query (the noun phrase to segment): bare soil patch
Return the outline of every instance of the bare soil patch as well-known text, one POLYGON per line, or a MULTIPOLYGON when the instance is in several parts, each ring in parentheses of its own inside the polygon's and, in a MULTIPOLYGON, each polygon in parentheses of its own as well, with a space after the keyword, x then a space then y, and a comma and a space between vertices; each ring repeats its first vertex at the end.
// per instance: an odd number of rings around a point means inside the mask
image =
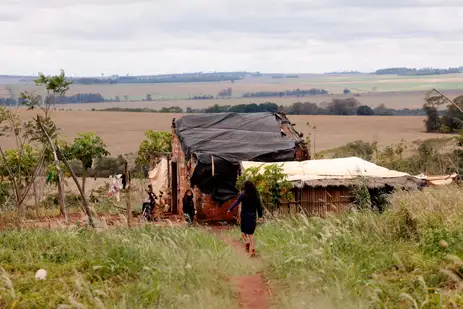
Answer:
MULTIPOLYGON (((266 283, 262 271, 255 274, 246 276, 235 276, 230 278, 230 282, 233 286, 235 292, 237 296, 241 309, 263 309, 270 308, 272 292, 268 285, 266 283)), ((259 268, 262 268, 262 262, 258 256, 251 258, 245 253, 244 247, 240 242, 235 240, 227 233, 229 229, 228 227, 219 227, 215 226, 207 229, 211 232, 219 239, 228 245, 229 245, 241 256, 252 260, 254 264, 257 264, 259 268)))

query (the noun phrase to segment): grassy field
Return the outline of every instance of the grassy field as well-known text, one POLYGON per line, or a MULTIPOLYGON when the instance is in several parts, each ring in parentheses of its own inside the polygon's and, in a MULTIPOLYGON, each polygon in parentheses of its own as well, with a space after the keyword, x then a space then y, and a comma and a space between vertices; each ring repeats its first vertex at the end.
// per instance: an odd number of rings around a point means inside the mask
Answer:
POLYGON ((238 308, 226 278, 238 273, 245 274, 252 269, 243 262, 238 262, 239 258, 227 247, 212 236, 199 230, 176 228, 141 228, 132 230, 116 230, 99 232, 83 229, 64 231, 40 230, 3 232, 0 236, 0 288, 0 308, 199 308, 238 308), (41 268, 46 269, 48 273, 47 281, 35 281, 34 272, 41 268))
MULTIPOLYGON (((382 214, 360 211, 324 219, 297 217, 268 220, 257 228, 257 248, 261 261, 257 264, 238 254, 204 229, 176 227, 146 227, 96 231, 81 227, 65 230, 6 230, 0 235, 0 307, 5 308, 238 308, 238 302, 229 283, 230 276, 244 276, 260 270, 273 293, 273 308, 319 308, 323 309, 366 308, 461 308, 463 304, 462 284, 463 230, 463 195, 457 186, 441 189, 428 189, 423 192, 400 192, 393 196, 391 208, 382 214), (36 281, 33 274, 40 268, 47 269, 48 276, 46 281, 36 281)), ((238 228, 229 233, 239 240, 238 228)))
POLYGON ((256 237, 260 240, 259 250, 263 251, 263 258, 266 264, 266 276, 274 285, 279 287, 279 308, 459 308, 463 307, 462 280, 463 236, 463 212, 460 206, 463 202, 463 196, 460 188, 448 188, 440 190, 428 190, 424 192, 400 193, 393 198, 392 208, 382 215, 370 212, 349 214, 341 217, 331 217, 327 219, 308 219, 303 217, 272 222, 261 226, 256 237))
MULTIPOLYGON (((420 139, 435 138, 437 134, 424 133, 424 117, 384 117, 378 116, 372 117, 350 116, 289 116, 290 120, 296 124, 296 129, 306 135, 309 129, 307 125, 308 121, 311 127, 316 126, 316 130, 312 133, 317 151, 334 148, 355 140, 376 141, 382 146, 398 143, 403 139, 410 142, 420 139)), ((102 137, 112 155, 137 151, 140 143, 143 139, 145 131, 150 130, 171 131, 172 118, 180 118, 181 114, 128 113, 123 112, 55 111, 52 116, 58 127, 62 129, 62 137, 70 141, 80 132, 94 132, 102 137)), ((0 137, 0 142, 5 149, 15 146, 13 138, 0 137)), ((21 110, 21 119, 29 119, 36 115, 36 111, 27 111, 21 110)))

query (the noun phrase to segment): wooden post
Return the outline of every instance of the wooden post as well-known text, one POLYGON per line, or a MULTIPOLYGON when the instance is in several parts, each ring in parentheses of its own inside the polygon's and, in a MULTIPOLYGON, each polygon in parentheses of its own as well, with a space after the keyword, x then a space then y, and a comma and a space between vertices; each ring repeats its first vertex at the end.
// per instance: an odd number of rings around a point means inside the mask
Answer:
POLYGON ((126 159, 124 166, 125 172, 124 170, 126 182, 126 195, 127 211, 127 215, 128 227, 131 227, 132 212, 131 201, 131 196, 130 192, 131 190, 131 186, 129 176, 128 162, 126 159))
POLYGON ((168 190, 172 189, 171 188, 171 168, 170 163, 171 165, 170 156, 167 156, 167 168, 168 176, 167 174, 168 180, 168 190))
POLYGON ((178 212, 178 205, 177 201, 178 197, 178 179, 177 175, 178 173, 177 166, 177 162, 172 161, 171 164, 172 177, 171 180, 172 183, 171 188, 171 200, 172 210, 172 214, 177 214, 178 212))
POLYGON ((34 180, 33 183, 33 190, 35 206, 36 216, 37 221, 39 218, 39 203, 37 193, 36 180, 34 180))

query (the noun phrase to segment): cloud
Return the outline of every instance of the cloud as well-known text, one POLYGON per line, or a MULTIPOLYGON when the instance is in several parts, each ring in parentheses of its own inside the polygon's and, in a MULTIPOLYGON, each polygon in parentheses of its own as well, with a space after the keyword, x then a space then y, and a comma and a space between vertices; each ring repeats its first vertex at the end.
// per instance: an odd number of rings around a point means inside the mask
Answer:
POLYGON ((52 72, 62 68, 79 75, 93 75, 130 72, 134 74, 218 70, 244 70, 270 72, 320 72, 345 69, 370 70, 387 66, 460 66, 463 35, 463 0, 391 0, 387 1, 355 0, 198 0, 194 1, 172 0, 79 0, 8 0, 0 5, 0 42, 0 63, 1 73, 26 74, 36 71, 52 72))

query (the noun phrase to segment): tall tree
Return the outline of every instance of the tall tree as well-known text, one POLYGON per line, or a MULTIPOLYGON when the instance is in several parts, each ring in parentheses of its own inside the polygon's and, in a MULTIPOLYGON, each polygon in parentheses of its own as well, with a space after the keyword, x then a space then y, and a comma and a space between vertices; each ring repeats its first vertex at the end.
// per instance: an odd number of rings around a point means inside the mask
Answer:
POLYGON ((72 82, 66 78, 65 72, 61 70, 60 74, 52 76, 46 76, 42 73, 39 73, 39 78, 35 80, 36 85, 45 87, 47 94, 43 101, 40 96, 33 93, 23 92, 21 95, 22 103, 31 109, 37 107, 41 109, 44 115, 37 115, 33 122, 29 122, 28 127, 29 133, 33 138, 34 140, 39 141, 44 145, 48 145, 53 155, 53 162, 57 171, 58 181, 59 203, 61 213, 67 222, 68 220, 67 213, 65 209, 64 186, 64 180, 57 153, 56 146, 59 131, 53 122, 51 117, 57 98, 61 98, 64 97, 72 82))

